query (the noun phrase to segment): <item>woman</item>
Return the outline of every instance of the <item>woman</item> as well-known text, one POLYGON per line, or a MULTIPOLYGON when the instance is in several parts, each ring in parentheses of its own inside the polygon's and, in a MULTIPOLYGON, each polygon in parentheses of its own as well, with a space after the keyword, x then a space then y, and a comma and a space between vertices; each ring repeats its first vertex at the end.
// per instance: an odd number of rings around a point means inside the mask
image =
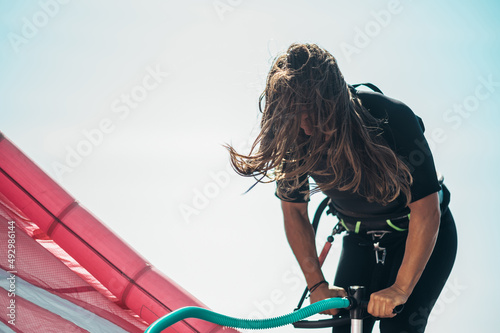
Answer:
MULTIPOLYGON (((454 262, 457 247, 455 226, 451 213, 447 208, 449 193, 438 181, 431 153, 423 135, 423 125, 410 109, 402 103, 378 93, 357 91, 346 84, 335 59, 330 53, 314 44, 292 44, 284 55, 278 57, 271 68, 261 100, 265 100, 260 131, 249 155, 243 155, 228 146, 233 167, 240 174, 246 176, 261 175, 277 181, 276 194, 281 200, 287 238, 307 281, 312 303, 331 297, 345 296, 349 285, 364 285, 371 294, 367 310, 372 316, 380 318, 380 332, 423 332, 430 312, 449 275, 454 262), (331 205, 347 231, 333 287, 325 281, 317 256, 314 235, 308 216, 307 205, 310 194, 320 190, 331 199, 331 205), (397 316, 392 310, 400 304, 405 304, 404 310, 397 316), (309 178, 314 179, 315 184, 309 186, 309 178)), ((374 321, 373 317, 364 321, 365 332, 371 332, 374 321)), ((334 328, 334 332, 348 332, 350 327, 334 328)), ((335 315, 339 310, 331 310, 324 313, 335 315)))

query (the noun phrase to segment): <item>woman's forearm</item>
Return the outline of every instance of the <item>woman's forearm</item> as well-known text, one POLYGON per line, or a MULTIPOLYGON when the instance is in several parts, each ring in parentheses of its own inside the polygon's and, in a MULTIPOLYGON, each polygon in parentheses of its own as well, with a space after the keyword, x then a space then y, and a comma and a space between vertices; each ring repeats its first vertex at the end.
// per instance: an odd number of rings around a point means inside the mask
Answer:
POLYGON ((437 194, 433 194, 410 205, 411 213, 409 228, 404 257, 395 282, 396 286, 409 296, 412 292, 420 277, 433 251, 437 238, 440 220, 440 214, 437 194))
MULTIPOLYGON (((288 241, 296 258, 305 277, 309 289, 316 285, 315 289, 310 294, 310 299, 311 303, 317 302, 324 299, 335 297, 347 297, 346 291, 339 287, 331 286, 319 282, 325 281, 318 258, 315 243, 315 234, 308 217, 307 210, 307 203, 291 203, 282 201, 282 206, 284 217, 285 230, 288 241)), ((338 309, 330 309, 320 313, 324 314, 335 315, 338 313, 338 309)))
POLYGON ((375 317, 386 318, 394 317, 393 309, 398 305, 406 303, 415 286, 420 278, 433 251, 439 229, 440 217, 439 202, 437 192, 410 204, 411 213, 410 222, 405 251, 402 263, 400 267, 394 284, 388 288, 375 292, 370 295, 370 301, 367 308, 368 313, 375 317))
POLYGON ((305 277, 308 287, 311 287, 315 284, 325 279, 324 278, 318 258, 315 243, 315 235, 307 214, 307 208, 306 204, 292 204, 283 202, 282 206, 284 214, 284 224, 287 239, 294 254, 305 277))

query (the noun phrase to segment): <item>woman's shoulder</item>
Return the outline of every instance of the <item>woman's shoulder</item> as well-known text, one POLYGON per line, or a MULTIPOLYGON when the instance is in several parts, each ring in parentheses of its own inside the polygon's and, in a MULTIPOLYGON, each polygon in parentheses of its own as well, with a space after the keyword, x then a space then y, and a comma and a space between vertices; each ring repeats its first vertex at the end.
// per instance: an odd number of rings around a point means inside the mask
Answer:
POLYGON ((369 111, 371 115, 378 119, 385 120, 392 127, 404 128, 405 125, 418 123, 422 130, 424 130, 422 121, 413 111, 410 107, 403 102, 380 93, 367 91, 358 91, 357 95, 363 106, 369 111))
POLYGON ((401 101, 396 99, 377 92, 365 91, 358 91, 357 94, 358 97, 361 101, 362 105, 366 108, 375 116, 377 115, 373 113, 386 113, 387 116, 406 117, 415 116, 412 110, 406 104, 401 101))

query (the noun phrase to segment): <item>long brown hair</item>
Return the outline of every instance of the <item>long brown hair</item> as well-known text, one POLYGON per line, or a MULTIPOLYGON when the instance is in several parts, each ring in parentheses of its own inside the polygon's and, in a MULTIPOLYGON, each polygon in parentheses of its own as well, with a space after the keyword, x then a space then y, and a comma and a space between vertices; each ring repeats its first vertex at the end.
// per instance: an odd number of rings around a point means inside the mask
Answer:
MULTIPOLYGON (((287 193, 301 187, 308 179, 302 175, 312 174, 321 180, 313 191, 335 189, 359 194, 371 202, 378 202, 384 205, 396 199, 402 192, 406 197, 407 203, 411 201, 410 186, 412 179, 409 168, 402 162, 381 138, 381 120, 376 119, 364 108, 359 100, 346 83, 338 67, 336 60, 330 53, 314 44, 291 44, 286 53, 276 58, 268 75, 265 89, 259 100, 259 106, 262 113, 261 129, 248 155, 241 154, 228 144, 232 166, 238 174, 245 176, 265 176, 271 181, 278 180, 286 182, 287 188, 278 187, 278 194, 286 198, 287 193), (306 135, 301 128, 301 116, 305 111, 314 127, 312 135, 306 135), (262 110, 262 101, 266 104, 262 110)), ((262 177, 259 181, 266 182, 262 177)))

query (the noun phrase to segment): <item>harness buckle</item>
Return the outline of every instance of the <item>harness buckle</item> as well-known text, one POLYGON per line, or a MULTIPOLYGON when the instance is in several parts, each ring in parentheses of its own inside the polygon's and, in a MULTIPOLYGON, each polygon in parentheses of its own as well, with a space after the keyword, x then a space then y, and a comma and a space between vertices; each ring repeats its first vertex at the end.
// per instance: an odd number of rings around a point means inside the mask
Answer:
POLYGON ((373 248, 375 252, 375 256, 376 264, 380 264, 384 265, 385 263, 386 256, 387 252, 386 248, 380 246, 379 242, 383 237, 386 233, 391 233, 391 231, 387 231, 384 230, 380 231, 370 231, 367 233, 372 235, 373 247, 373 248))
POLYGON ((385 263, 386 256, 387 252, 386 248, 384 248, 379 246, 379 242, 376 242, 375 244, 374 242, 375 259, 377 264, 381 264, 384 265, 385 263), (382 253, 381 258, 379 255, 380 251, 382 253))

